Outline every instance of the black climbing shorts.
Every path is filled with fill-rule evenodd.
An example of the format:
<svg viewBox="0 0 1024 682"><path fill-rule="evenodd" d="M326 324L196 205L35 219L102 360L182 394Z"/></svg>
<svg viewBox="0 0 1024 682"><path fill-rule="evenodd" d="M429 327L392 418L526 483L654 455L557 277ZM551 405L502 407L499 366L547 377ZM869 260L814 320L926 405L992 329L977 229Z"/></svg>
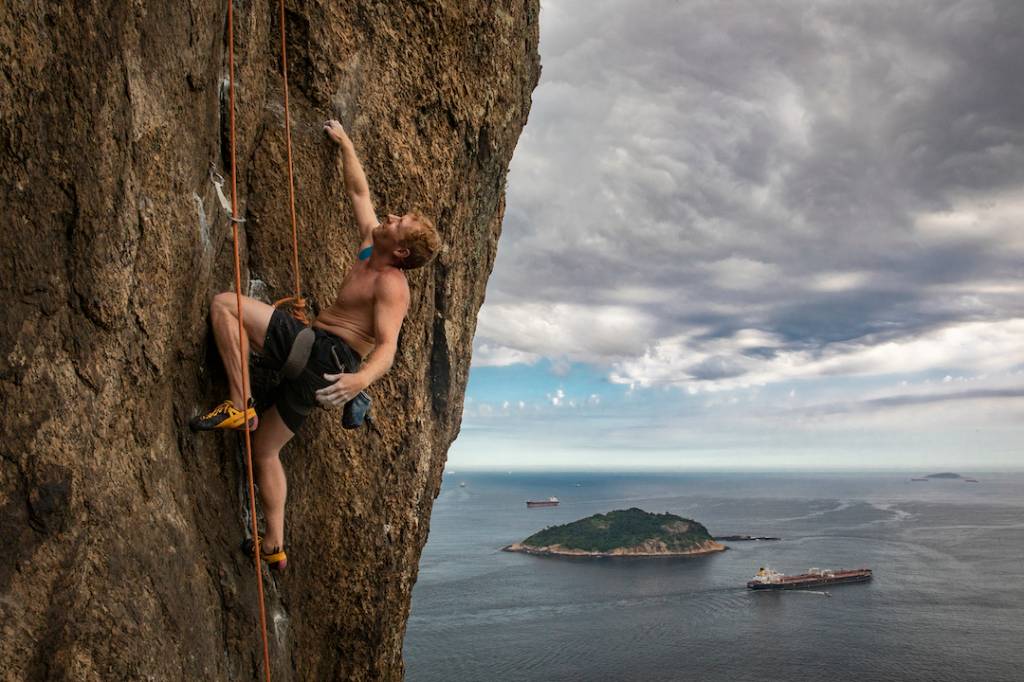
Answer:
<svg viewBox="0 0 1024 682"><path fill-rule="evenodd" d="M315 338L307 364L301 375L294 379L283 378L280 384L274 389L271 402L277 409L284 422L292 432L296 433L311 411L318 405L314 392L330 384L322 375L357 371L362 359L341 338L322 329L313 327ZM301 323L282 311L275 309L270 320L263 346L263 355L268 365L277 370L282 368L288 356L295 338L304 327ZM334 354L344 366L340 368L334 358Z"/></svg>

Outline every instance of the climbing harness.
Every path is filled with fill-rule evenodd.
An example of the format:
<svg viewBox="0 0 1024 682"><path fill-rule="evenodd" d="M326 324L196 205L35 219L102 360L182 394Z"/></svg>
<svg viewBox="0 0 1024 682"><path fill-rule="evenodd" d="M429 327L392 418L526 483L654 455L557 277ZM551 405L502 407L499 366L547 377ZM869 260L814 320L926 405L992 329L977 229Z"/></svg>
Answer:
<svg viewBox="0 0 1024 682"><path fill-rule="evenodd" d="M279 371L289 380L299 379L306 371L316 340L316 333L312 328L306 327L296 334L286 359ZM342 411L342 426L346 429L354 429L362 425L370 409L371 399L365 391L361 391L346 403ZM299 415L308 415L314 407L306 403L294 391L283 391L280 397L292 412ZM354 358L351 350L346 348L343 352L348 362L343 362L338 354L337 346L331 344L330 352L338 373L353 372L359 361Z"/></svg>
<svg viewBox="0 0 1024 682"><path fill-rule="evenodd" d="M298 378L308 363L309 359L316 336L312 328L306 327L299 332L294 339L289 353L281 370L285 377L293 380Z"/></svg>
<svg viewBox="0 0 1024 682"><path fill-rule="evenodd" d="M230 159L231 163L231 217L233 236L233 248L239 342L239 363L242 380L243 404L247 405L249 400L249 387L248 364L243 353L245 333L243 322L243 305L241 283L241 271L239 249L237 183L237 174L235 128L233 4L233 0L228 1L229 96ZM251 441L251 424L246 420L244 432L247 478L250 508L252 538L258 537ZM271 681L270 668L269 649L261 563L255 562L265 678L267 682Z"/></svg>

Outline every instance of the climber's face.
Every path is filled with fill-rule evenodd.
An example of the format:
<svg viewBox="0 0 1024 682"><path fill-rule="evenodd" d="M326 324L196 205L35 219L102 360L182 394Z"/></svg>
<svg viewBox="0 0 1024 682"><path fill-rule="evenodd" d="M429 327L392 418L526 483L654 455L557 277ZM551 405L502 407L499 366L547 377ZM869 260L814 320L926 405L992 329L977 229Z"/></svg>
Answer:
<svg viewBox="0 0 1024 682"><path fill-rule="evenodd" d="M408 254L408 250L402 245L406 236L415 228L415 218L408 213L402 216L388 214L383 222L374 229L373 234L374 246L388 252L394 253L396 257L401 258Z"/></svg>

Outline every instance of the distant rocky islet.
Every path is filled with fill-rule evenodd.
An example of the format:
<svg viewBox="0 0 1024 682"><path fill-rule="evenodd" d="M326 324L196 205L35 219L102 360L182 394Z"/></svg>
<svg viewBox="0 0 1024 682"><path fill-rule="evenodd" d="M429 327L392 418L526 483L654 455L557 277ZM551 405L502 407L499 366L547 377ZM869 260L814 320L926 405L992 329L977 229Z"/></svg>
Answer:
<svg viewBox="0 0 1024 682"><path fill-rule="evenodd" d="M699 556L724 551L726 547L714 539L703 525L696 521L668 513L658 514L646 512L638 508L629 508L591 516L571 523L549 527L519 542L503 547L504 551L553 556L588 557L650 557Z"/></svg>
<svg viewBox="0 0 1024 682"><path fill-rule="evenodd" d="M925 482L933 480L960 480L965 482L974 483L979 482L976 478L966 477L960 474L952 472L941 472L939 473L929 474L922 477L913 477L909 480L913 482Z"/></svg>

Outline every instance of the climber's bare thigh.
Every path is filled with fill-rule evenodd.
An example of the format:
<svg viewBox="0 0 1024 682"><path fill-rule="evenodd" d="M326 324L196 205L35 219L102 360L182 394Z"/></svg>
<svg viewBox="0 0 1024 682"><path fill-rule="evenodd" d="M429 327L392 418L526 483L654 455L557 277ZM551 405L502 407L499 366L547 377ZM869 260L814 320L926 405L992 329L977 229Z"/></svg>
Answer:
<svg viewBox="0 0 1024 682"><path fill-rule="evenodd" d="M251 345L257 352L262 352L267 330L272 316L275 309L270 305L253 298L242 296L243 326ZM234 292L225 292L218 295L219 303L225 306L233 318L237 320L237 300Z"/></svg>

